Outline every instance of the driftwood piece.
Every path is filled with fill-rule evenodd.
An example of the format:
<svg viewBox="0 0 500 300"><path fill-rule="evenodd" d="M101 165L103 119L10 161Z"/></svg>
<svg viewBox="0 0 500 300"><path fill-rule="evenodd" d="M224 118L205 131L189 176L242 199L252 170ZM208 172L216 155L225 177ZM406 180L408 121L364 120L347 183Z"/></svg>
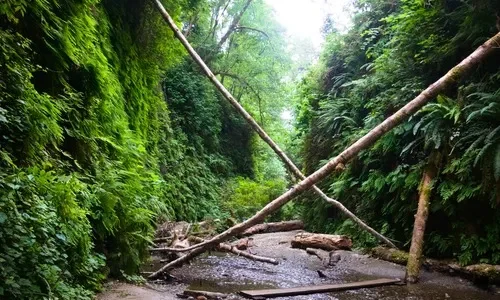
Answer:
<svg viewBox="0 0 500 300"><path fill-rule="evenodd" d="M352 242L350 238L344 235L330 235L326 234L304 233L298 233L291 242L292 248L298 248L303 249L312 248L321 249L329 251L342 249L345 250L350 250L352 246Z"/></svg>
<svg viewBox="0 0 500 300"><path fill-rule="evenodd" d="M271 223L265 223L256 225L244 231L240 236L248 236L261 233L286 232L285 231L301 230L304 229L304 223L299 220L294 220L292 221L287 221Z"/></svg>

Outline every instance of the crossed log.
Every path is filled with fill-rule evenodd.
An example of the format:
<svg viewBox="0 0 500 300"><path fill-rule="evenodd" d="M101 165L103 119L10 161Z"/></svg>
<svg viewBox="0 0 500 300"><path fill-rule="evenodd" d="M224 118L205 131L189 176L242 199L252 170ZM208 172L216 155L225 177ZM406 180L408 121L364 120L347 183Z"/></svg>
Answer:
<svg viewBox="0 0 500 300"><path fill-rule="evenodd" d="M164 19L192 57L198 64L216 87L245 119L266 143L271 147L297 178L302 179L295 186L271 202L249 219L230 228L211 239L182 250L190 252L180 258L169 263L149 276L150 280L156 278L161 274L180 264L193 258L202 253L208 248L218 244L240 233L254 225L263 222L267 216L280 208L301 193L310 188L326 201L332 204L349 217L360 226L388 245L395 248L394 244L388 239L367 225L336 200L330 198L314 185L329 175L340 165L345 165L361 151L369 148L385 134L406 120L441 93L459 82L486 58L500 48L500 33L495 35L437 81L400 109L347 148L321 168L306 178L287 156L247 112L243 108L229 92L217 79L213 73L203 61L189 43L159 0L153 0Z"/></svg>

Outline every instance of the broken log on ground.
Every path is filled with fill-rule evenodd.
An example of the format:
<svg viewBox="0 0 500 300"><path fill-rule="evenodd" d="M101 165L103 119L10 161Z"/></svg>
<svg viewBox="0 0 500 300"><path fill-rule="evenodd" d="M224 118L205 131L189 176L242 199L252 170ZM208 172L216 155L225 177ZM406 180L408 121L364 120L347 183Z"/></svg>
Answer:
<svg viewBox="0 0 500 300"><path fill-rule="evenodd" d="M240 236L248 236L256 234L264 233L283 232L296 230L300 230L304 229L304 223L299 220L291 220L293 221L288 221L269 223L264 223L256 225L244 231Z"/></svg>
<svg viewBox="0 0 500 300"><path fill-rule="evenodd" d="M457 261L451 260L441 260L425 258L422 258L422 265L426 270L449 274L456 275L470 280L474 282L477 282L493 284L500 284L500 265L482 264L478 264L466 266L461 266ZM383 260L392 262L403 266L407 264L409 255L406 251L396 250L380 246L370 249L371 256Z"/></svg>
<svg viewBox="0 0 500 300"><path fill-rule="evenodd" d="M297 248L304 249L311 248L320 249L328 251L337 250L341 249L344 250L350 250L352 247L352 242L350 238L344 235L335 235L323 234L309 233L303 232L305 233L298 233L291 242L291 248Z"/></svg>

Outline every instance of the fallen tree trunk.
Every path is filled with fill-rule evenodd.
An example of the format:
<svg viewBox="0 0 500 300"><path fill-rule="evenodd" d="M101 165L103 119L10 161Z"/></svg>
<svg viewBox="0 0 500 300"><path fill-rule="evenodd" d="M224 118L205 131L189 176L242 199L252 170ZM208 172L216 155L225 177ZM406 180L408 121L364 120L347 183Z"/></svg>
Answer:
<svg viewBox="0 0 500 300"><path fill-rule="evenodd" d="M351 239L344 235L330 235L326 234L304 233L298 233L291 242L292 248L298 248L302 249L313 248L329 251L342 249L345 250L350 250L352 246L352 242Z"/></svg>
<svg viewBox="0 0 500 300"><path fill-rule="evenodd" d="M253 129L271 148L278 156L293 175L299 180L304 180L306 178L287 155L280 148L252 117L231 94L216 77L184 36L159 0L154 0L158 9L169 26L174 32L174 34L180 41L194 60L201 68L207 76L223 96L247 122ZM362 228L374 235L377 239L391 247L396 248L396 246L388 239L366 224L345 207L342 203L329 197L313 184L312 188L314 192L327 202L333 205Z"/></svg>
<svg viewBox="0 0 500 300"><path fill-rule="evenodd" d="M244 231L240 236L248 236L261 233L286 232L285 231L301 230L304 229L304 223L299 220L292 220L294 221L289 221L270 223L265 223L256 225Z"/></svg>
<svg viewBox="0 0 500 300"><path fill-rule="evenodd" d="M458 262L451 260L439 260L435 259L421 258L421 261L424 268L430 271L434 271L442 273L453 274L477 282L487 282L491 284L500 284L500 265L480 264L465 266L460 266ZM409 257L409 253L404 251L383 247L379 246L372 249L370 251L371 256L383 260L392 262L401 265L406 265Z"/></svg>
<svg viewBox="0 0 500 300"><path fill-rule="evenodd" d="M154 279L163 272L176 266L183 261L191 259L202 253L204 249L224 241L263 221L266 217L280 208L292 199L324 178L334 171L337 165L346 163L356 156L361 151L369 148L386 133L405 121L412 115L437 96L441 92L455 84L464 77L483 60L494 52L500 46L500 33L498 33L438 80L419 95L358 140L321 168L297 184L292 188L268 204L249 219L230 228L207 241L186 249L192 251L180 258L167 264L149 277ZM241 108L240 112L247 121L251 122L252 118L231 95L203 62L199 56L189 44L159 0L153 0L165 20L174 32L176 36L183 44L191 55L203 69L207 75L220 91L225 91L224 96L228 99L234 100L236 106ZM273 149L288 166L298 170L288 158L260 127L254 120L256 127L254 128L257 132ZM341 210L345 213L350 212L344 207L348 212ZM359 224L356 218L352 218ZM391 245L392 243L384 237Z"/></svg>

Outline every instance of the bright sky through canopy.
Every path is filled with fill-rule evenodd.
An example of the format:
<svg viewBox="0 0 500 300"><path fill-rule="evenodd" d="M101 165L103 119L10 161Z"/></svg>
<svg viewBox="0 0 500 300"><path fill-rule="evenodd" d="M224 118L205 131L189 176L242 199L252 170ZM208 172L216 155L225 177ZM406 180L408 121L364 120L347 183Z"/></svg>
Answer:
<svg viewBox="0 0 500 300"><path fill-rule="evenodd" d="M309 38L318 51L323 41L321 32L326 16L331 15L336 27L342 31L349 26L350 19L348 11L346 9L351 0L265 0L274 10L278 22L284 26L290 36L303 39Z"/></svg>

